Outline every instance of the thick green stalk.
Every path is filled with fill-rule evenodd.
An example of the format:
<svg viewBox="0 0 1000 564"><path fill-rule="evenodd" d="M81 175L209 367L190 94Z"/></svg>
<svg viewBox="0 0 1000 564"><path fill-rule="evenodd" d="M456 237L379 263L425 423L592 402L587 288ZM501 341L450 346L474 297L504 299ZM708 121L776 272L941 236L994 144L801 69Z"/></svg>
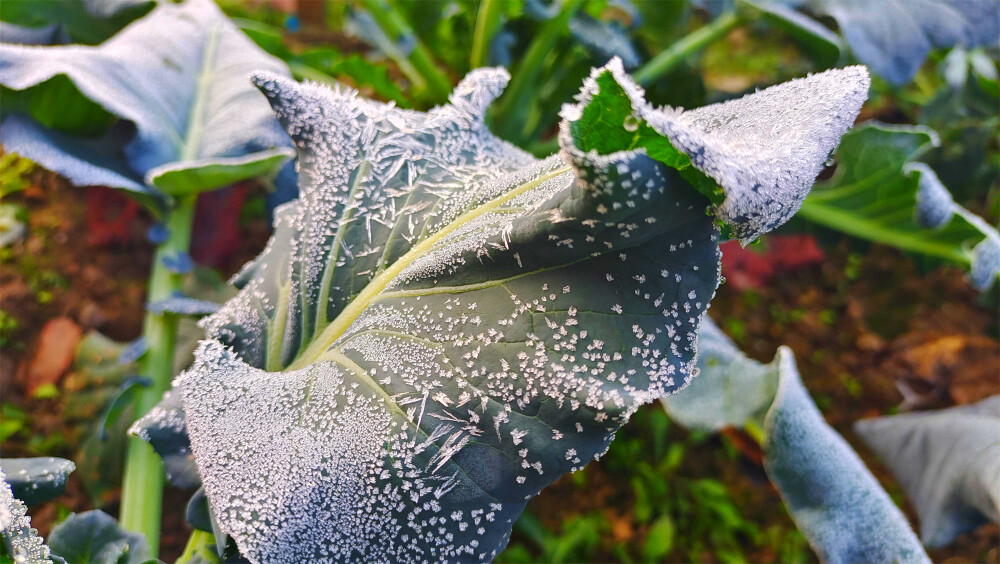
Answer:
<svg viewBox="0 0 1000 564"><path fill-rule="evenodd" d="M424 91L431 100L437 102L443 102L453 87L451 81L446 74L439 69L430 53L420 40L415 35L399 10L393 8L384 0L362 0L362 5L367 9L378 25L391 41L395 41L402 37L411 36L415 38L414 47L405 60L406 64L400 64L400 68L416 86L418 91Z"/></svg>
<svg viewBox="0 0 1000 564"><path fill-rule="evenodd" d="M472 51L470 59L470 70L488 65L490 44L501 23L502 7L502 0L481 0L477 15L477 19L472 44Z"/></svg>
<svg viewBox="0 0 1000 564"><path fill-rule="evenodd" d="M161 460L149 444L140 440L132 440L129 444L124 473L120 514L120 523L126 529L142 533L146 536L154 556L158 553L164 473ZM172 314L147 312L144 321L143 334L149 348L141 360L142 375L150 379L151 385L140 390L135 405L135 417L142 416L158 403L170 385L173 375L173 359L177 328L177 317ZM186 196L177 201L168 218L169 237L156 250L147 292L147 303L167 298L176 291L181 290L182 276L170 271L163 260L177 253L186 253L189 247L195 207L196 196Z"/></svg>
<svg viewBox="0 0 1000 564"><path fill-rule="evenodd" d="M744 21L736 11L727 11L716 18L707 25L697 29L654 57L636 71L633 75L634 79L641 85L646 85L668 73L678 65L714 41L724 36Z"/></svg>
<svg viewBox="0 0 1000 564"><path fill-rule="evenodd" d="M495 110L493 123L496 128L504 128L505 137L516 143L523 143L527 139L511 139L513 135L518 135L523 116L527 114L532 96L539 83L539 75L546 57L549 55L556 42L568 30L569 22L583 4L583 0L564 0L557 15L545 23L530 45L523 59L516 68L511 80Z"/></svg>

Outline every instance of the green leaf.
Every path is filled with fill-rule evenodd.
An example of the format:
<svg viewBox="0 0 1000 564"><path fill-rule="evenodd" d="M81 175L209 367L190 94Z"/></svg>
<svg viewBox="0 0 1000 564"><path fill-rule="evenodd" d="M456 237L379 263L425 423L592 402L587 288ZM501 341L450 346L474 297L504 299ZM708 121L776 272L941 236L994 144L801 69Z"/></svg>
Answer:
<svg viewBox="0 0 1000 564"><path fill-rule="evenodd" d="M995 228L954 202L950 194L930 168L916 161L927 149L938 144L934 131L920 126L898 126L869 122L844 135L837 157L839 166L832 178L819 183L802 206L801 217L853 236L895 246L902 249L972 266L972 281L977 288L986 289L1000 276L1000 236Z"/></svg>
<svg viewBox="0 0 1000 564"><path fill-rule="evenodd" d="M64 521L52 529L48 539L48 543L53 555L63 558L66 562L74 564L144 564L151 556L150 549L143 534L123 530L114 518L100 510L92 510L82 513L72 514Z"/></svg>
<svg viewBox="0 0 1000 564"><path fill-rule="evenodd" d="M823 562L928 562L927 557L905 518L847 442L826 423L801 381L790 349L781 346L774 361L765 365L746 357L707 317L701 324L699 366L701 373L689 388L663 402L667 412L680 423L694 429L714 432L728 426L743 427L762 443L765 470L782 497L791 516ZM691 404L682 403L688 393L693 394ZM697 413L697 409L719 412L715 414ZM733 391L746 399L742 406Z"/></svg>
<svg viewBox="0 0 1000 564"><path fill-rule="evenodd" d="M112 36L130 22L150 11L155 4L154 0L62 0L58 2L30 0L4 0L0 9L0 41L18 43L45 44L70 41L88 44L97 44ZM27 40L31 30L35 32L35 41Z"/></svg>
<svg viewBox="0 0 1000 564"><path fill-rule="evenodd" d="M0 84L15 91L29 89L57 77L67 77L80 92L112 114L135 125L136 135L124 148L123 162L104 168L125 169L173 196L195 193L268 172L292 155L288 141L261 98L246 80L252 70L288 73L281 62L265 54L240 32L210 0L188 0L182 4L163 4L100 46L36 47L0 44ZM24 123L5 121L1 138L6 149L20 154L61 173L77 183L92 182L83 165L69 157L76 152L66 143L51 147L18 143Z"/></svg>
<svg viewBox="0 0 1000 564"><path fill-rule="evenodd" d="M926 545L934 547L949 544L957 536L987 522L1000 522L1000 396L993 396L977 403L930 412L916 413L858 421L855 425L856 432L886 463L912 500L920 519L921 538Z"/></svg>
<svg viewBox="0 0 1000 564"><path fill-rule="evenodd" d="M42 564L51 564L49 547L45 545L35 529L30 526L30 519L26 514L27 509L24 503L14 497L10 486L7 482L2 468L0 468L0 538L0 556L9 557L12 562L14 558L19 558L21 562L28 562Z"/></svg>
<svg viewBox="0 0 1000 564"><path fill-rule="evenodd" d="M815 20L793 9L781 1L753 0L741 0L760 11L762 18L777 27L783 30L793 39L797 42L822 66L830 66L836 63L840 59L845 47L843 40L836 34Z"/></svg>
<svg viewBox="0 0 1000 564"><path fill-rule="evenodd" d="M675 528L672 518L668 515L664 515L657 519L650 527L647 533L647 537L643 549L643 554L645 558L652 561L661 559L670 553L674 546Z"/></svg>
<svg viewBox="0 0 1000 564"><path fill-rule="evenodd" d="M672 393L690 381L697 325L718 283L718 233L706 199L674 168L625 144L591 150L586 135L597 128L598 82L610 75L645 122L669 132L711 172L740 166L734 131L712 126L712 116L730 116L753 145L757 129L727 111L774 108L766 91L739 103L691 112L691 123L707 125L711 134L649 106L616 61L586 80L576 107L564 109L560 154L540 161L493 136L482 121L487 107L507 82L505 71L475 70L456 88L448 105L420 114L361 99L356 94L261 74L255 78L299 148L300 198L276 210L276 232L262 254L233 278L242 291L203 323L207 335L191 368L177 379L169 402L135 424L135 430L179 429L182 414L213 515L249 559L258 561L491 559L505 546L513 523L531 497L546 485L605 451L615 432L640 405ZM864 74L848 69L769 91L784 103L801 102L793 112L804 130L822 122L835 131L865 85ZM805 177L778 160L764 174L774 174L773 198L800 189ZM749 173L729 181L731 202L754 188L740 183L762 169L743 162ZM767 204L756 212L758 230L786 212ZM818 168L827 155L810 154L793 165ZM732 205L749 213L759 196ZM829 130L809 130L834 144Z"/></svg>
<svg viewBox="0 0 1000 564"><path fill-rule="evenodd" d="M65 489L69 474L75 470L75 465L72 461L60 458L48 457L35 457L33 458L6 458L0 459L0 466L7 482L10 486L14 496L29 506L45 502L62 494Z"/></svg>

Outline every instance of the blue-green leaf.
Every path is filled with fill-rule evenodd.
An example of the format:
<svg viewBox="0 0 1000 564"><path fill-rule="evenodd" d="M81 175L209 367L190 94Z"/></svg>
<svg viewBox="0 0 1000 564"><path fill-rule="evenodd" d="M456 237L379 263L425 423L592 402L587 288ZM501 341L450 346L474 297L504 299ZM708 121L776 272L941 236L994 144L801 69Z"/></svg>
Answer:
<svg viewBox="0 0 1000 564"><path fill-rule="evenodd" d="M539 489L603 452L616 431L640 405L670 394L690 380L697 326L719 281L718 234L707 200L680 172L693 159L710 171L732 171L746 154L736 148L737 130L714 126L713 118L728 119L745 134L746 143L795 142L806 129L832 145L866 92L865 76L858 70L838 71L762 93L740 103L691 112L690 121L650 107L616 61L586 80L577 106L564 109L560 154L540 161L493 136L482 121L487 107L506 83L506 72L484 68L471 73L452 94L450 104L424 114L361 99L354 93L262 75L256 79L299 148L300 198L276 210L276 231L264 252L233 278L242 292L202 323L207 333L191 368L176 380L169 410L156 410L134 426L141 435L179 414L178 397L206 494L220 526L251 560L273 562L383 560L488 560L504 548L514 520ZM773 199L803 188L807 174L827 157L808 150L808 158L746 165L726 186L753 191L740 181L771 173ZM654 151L633 145L628 123L602 123L601 109L611 100L652 124L643 139ZM795 114L800 132L767 136L764 124L732 112L756 110ZM669 160L653 126L661 127L692 151ZM758 212L757 231L786 213L768 202ZM750 214L754 199L747 197L739 208Z"/></svg>
<svg viewBox="0 0 1000 564"><path fill-rule="evenodd" d="M284 135L262 98L246 80L251 71L265 70L288 74L282 63L261 51L232 24L210 0L188 0L181 5L164 4L99 46L36 47L0 44L0 85L22 91L59 76L67 76L80 92L116 116L135 124L137 134L124 148L124 157L134 175L168 194L183 195L211 189L273 170L293 154ZM68 159L60 153L73 153L66 146L52 147L47 153L8 136L6 123L2 140L6 148L52 168ZM78 184L93 182L79 166L64 166L59 171Z"/></svg>
<svg viewBox="0 0 1000 564"><path fill-rule="evenodd" d="M0 459L0 467L15 497L19 499L29 506L45 502L63 493L70 473L74 471L76 467L72 461L61 458L49 457L34 457L32 458L6 458Z"/></svg>
<svg viewBox="0 0 1000 564"><path fill-rule="evenodd" d="M764 465L769 477L778 489L791 515L822 561L833 563L875 563L930 562L906 519L848 443L828 425L801 382L791 350L782 346L777 357L778 385L774 401L767 413L764 424Z"/></svg>
<svg viewBox="0 0 1000 564"><path fill-rule="evenodd" d="M701 325L699 367L701 373L687 389L663 401L668 414L687 427L714 432L729 426L744 428L761 441L765 470L781 495L792 517L823 562L852 563L928 562L927 557L905 518L847 442L826 423L802 383L791 350L782 346L773 362L765 365L745 356L707 317Z"/></svg>
<svg viewBox="0 0 1000 564"><path fill-rule="evenodd" d="M152 557L147 541L141 533L132 532L122 529L114 518L100 510L92 510L82 513L72 514L64 521L52 529L47 541L53 555L62 558L65 562L75 564L144 564Z"/></svg>
<svg viewBox="0 0 1000 564"><path fill-rule="evenodd" d="M856 431L885 462L908 494L919 515L922 541L929 546L941 546L949 543L957 536L989 521L1000 522L1000 396L993 396L977 403L938 411L915 413L858 421L855 426Z"/></svg>
<svg viewBox="0 0 1000 564"><path fill-rule="evenodd" d="M773 402L778 382L776 377L777 371L774 363L765 365L745 356L738 348L709 318L702 323L699 335L699 374L683 392L660 400L671 419L687 428L710 432L717 432L727 427L741 428L745 426L761 428L764 416Z"/></svg>

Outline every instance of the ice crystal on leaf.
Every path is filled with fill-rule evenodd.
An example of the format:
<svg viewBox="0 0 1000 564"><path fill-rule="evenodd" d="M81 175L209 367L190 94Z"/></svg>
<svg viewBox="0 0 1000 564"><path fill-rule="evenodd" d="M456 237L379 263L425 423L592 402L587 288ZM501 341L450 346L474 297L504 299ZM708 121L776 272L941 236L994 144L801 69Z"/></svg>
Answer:
<svg viewBox="0 0 1000 564"><path fill-rule="evenodd" d="M638 406L680 390L693 377L698 324L719 282L718 230L709 199L690 183L689 164L664 162L665 147L593 145L584 137L599 131L591 111L612 99L633 109L648 123L681 123L673 113L648 108L636 87L614 62L588 79L577 106L566 107L559 154L540 161L491 135L482 116L508 80L504 70L479 69L463 79L445 106L422 114L359 98L355 92L302 84L269 74L254 77L299 150L300 198L277 211L275 233L264 252L234 278L241 293L202 323L208 333L191 368L174 382L182 398L191 445L214 516L254 562L349 561L463 561L492 559L506 544L514 520L538 490L604 452L614 434ZM716 124L720 137L694 129L715 113L704 111L687 118L678 144L707 175L733 170L742 153L726 153L738 131ZM841 93L864 91L862 71L846 69L810 79L834 92L794 87L818 97L840 97L842 106L818 118L840 133L860 102ZM763 210L747 223L754 233L776 224L795 204L775 186L770 198L787 200L785 211ZM838 133L807 147L809 170L818 171ZM746 217L757 200L736 184L722 186ZM769 177L796 195L808 174L778 172ZM594 100L598 82L610 77L619 89ZM808 110L833 108L825 102Z"/></svg>

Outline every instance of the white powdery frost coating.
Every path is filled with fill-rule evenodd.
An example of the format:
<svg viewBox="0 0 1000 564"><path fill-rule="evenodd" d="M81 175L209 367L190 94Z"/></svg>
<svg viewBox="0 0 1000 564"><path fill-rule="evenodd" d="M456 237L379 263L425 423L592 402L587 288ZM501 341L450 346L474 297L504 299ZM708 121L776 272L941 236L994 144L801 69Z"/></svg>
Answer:
<svg viewBox="0 0 1000 564"><path fill-rule="evenodd" d="M693 165L716 181L726 191L726 198L717 211L719 218L730 226L741 243L746 244L783 223L796 212L843 135L852 125L867 97L870 81L866 68L859 66L837 69L780 84L742 98L689 111L651 107L643 98L644 92L624 71L619 59L614 59L605 67L593 71L580 93L578 106L563 106L563 117L568 121L579 120L582 110L599 90L596 80L603 72L610 71L629 96L636 116L670 140L675 147L689 156ZM564 150L573 142L565 124L560 141Z"/></svg>
<svg viewBox="0 0 1000 564"><path fill-rule="evenodd" d="M191 444L214 516L253 562L487 561L501 551L524 504L544 486L604 452L615 432L640 405L677 391L693 378L697 326L719 282L718 233L701 200L672 170L638 152L600 158L565 153L539 161L491 135L482 116L508 79L503 70L478 70L460 83L448 105L424 114L361 99L354 93L265 76L255 77L299 149L301 196L276 213L276 232L265 251L235 278L242 292L202 323L210 338L197 351L195 364L174 383L183 398Z"/></svg>
<svg viewBox="0 0 1000 564"><path fill-rule="evenodd" d="M0 531L3 537L0 542L7 542L11 552L10 556L16 564L51 564L50 551L38 535L36 530L30 527L30 519L26 514L26 507L21 501L14 498L10 485L6 482L4 472L0 469Z"/></svg>

